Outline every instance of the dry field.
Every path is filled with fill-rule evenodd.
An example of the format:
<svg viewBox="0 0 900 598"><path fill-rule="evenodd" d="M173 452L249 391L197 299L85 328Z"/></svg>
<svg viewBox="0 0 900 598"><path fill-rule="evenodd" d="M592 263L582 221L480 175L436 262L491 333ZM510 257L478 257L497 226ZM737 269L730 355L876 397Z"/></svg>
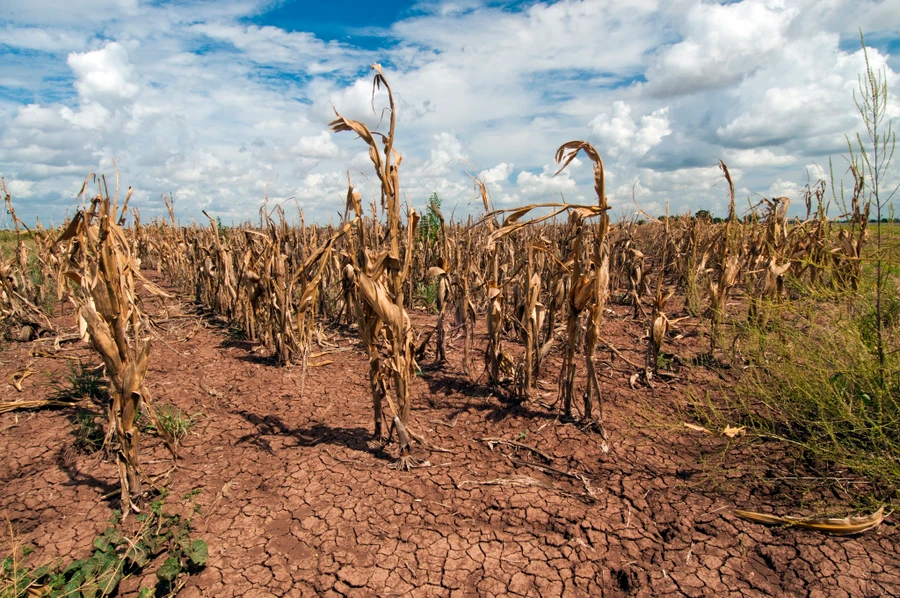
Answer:
<svg viewBox="0 0 900 598"><path fill-rule="evenodd" d="M391 596L565 596L731 595L871 596L900 595L900 535L890 509L898 503L900 417L895 324L900 317L894 225L875 223L862 169L839 222L830 219L825 182L808 187L802 218L788 220L789 198L767 198L746 214L737 214L729 168L719 163L732 208L722 221L686 216L613 223L609 220L601 155L585 141L566 142L555 155L562 171L579 153L594 163L596 204L548 203L499 212L475 175L485 212L465 222L448 222L436 201L421 215L402 207L391 98L391 122L383 135L338 115L331 128L355 133L367 145L381 188L371 208L349 182L343 221L337 226L291 225L280 208L263 207L258 221L234 227L182 225L174 217L145 222L114 183L90 177L84 187L84 210L58 230L26 230L3 188L16 230L4 234L0 255L0 318L5 336L0 364L0 511L4 516L0 596ZM378 69L375 85L391 89Z"/></svg>

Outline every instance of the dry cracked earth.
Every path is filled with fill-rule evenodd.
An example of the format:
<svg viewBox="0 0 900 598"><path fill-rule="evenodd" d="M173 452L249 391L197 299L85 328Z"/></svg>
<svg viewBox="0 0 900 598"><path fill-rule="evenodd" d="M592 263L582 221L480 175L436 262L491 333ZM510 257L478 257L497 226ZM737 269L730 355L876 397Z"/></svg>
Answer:
<svg viewBox="0 0 900 598"><path fill-rule="evenodd" d="M610 451L604 454L597 433L560 421L554 399L559 356L552 356L535 400L517 406L503 403L480 381L467 379L459 366L460 341L448 349L449 363L439 369L422 359L423 373L414 381L412 424L430 446L413 445L424 466L405 473L391 468L397 446L373 444L366 360L352 332L331 331L325 352L306 369L274 366L250 343L230 340L224 329L187 302L171 300L166 310L150 301L147 310L161 322L147 381L157 405L170 404L196 417L181 445L181 460L166 480L168 509L190 515L196 535L209 541L208 566L188 579L179 596L761 596L900 596L900 537L892 516L876 529L857 537L835 537L795 529L769 528L735 518L735 507L790 515L830 506L839 510L848 501L846 482L813 479L775 443L705 434L683 428L688 395L713 388L720 378L701 367L683 369L671 383L633 389L628 385L630 366L605 351L600 357ZM89 556L93 538L107 526L116 499L102 499L118 487L114 464L73 451L72 409L48 409L0 414L0 513L42 560ZM66 360L32 356L53 345L51 339L5 345L0 365L4 379L28 362L38 373L25 380L21 394L4 381L0 400L47 397ZM632 361L640 361L640 324L611 317L603 334ZM158 439L144 435L142 457L151 476L172 465ZM155 581L151 566L145 576L124 579L118 593L135 597L141 584ZM90 360L90 352L82 343L61 344L61 353ZM692 338L672 340L675 354L690 353ZM485 438L501 438L539 449L542 454L515 445L485 442ZM61 315L60 326L71 326L72 315Z"/></svg>

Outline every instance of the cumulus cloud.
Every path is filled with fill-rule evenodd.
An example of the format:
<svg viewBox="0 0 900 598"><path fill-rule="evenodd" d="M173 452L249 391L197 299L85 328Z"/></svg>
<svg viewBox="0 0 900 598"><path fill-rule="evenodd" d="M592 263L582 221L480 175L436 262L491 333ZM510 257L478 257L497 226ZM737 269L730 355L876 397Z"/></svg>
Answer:
<svg viewBox="0 0 900 598"><path fill-rule="evenodd" d="M501 163L491 168L483 171L480 174L482 182L486 185L501 188L507 183L510 175L512 174L514 165L510 163Z"/></svg>
<svg viewBox="0 0 900 598"><path fill-rule="evenodd" d="M646 91L652 94L665 96L692 93L725 86L735 83L769 61L785 44L785 34L792 19L797 16L798 10L782 3L763 0L745 0L728 4L708 3L696 3L688 10L681 28L682 41L661 47L646 73Z"/></svg>
<svg viewBox="0 0 900 598"><path fill-rule="evenodd" d="M368 34L384 42L377 49L321 39L315 32L251 24L252 19L272 7L268 0L224 0L217 2L140 3L135 0L33 0L13 6L0 27L1 85L9 93L0 95L0 173L16 183L23 218L50 211L59 222L86 172L110 172L115 157L123 182L138 188L133 204L149 216L166 213L159 194L174 192L180 218L198 214L202 206L230 221L254 216L262 199L302 207L308 221L327 221L342 211L348 173L369 202L377 185L365 145L352 134L326 132L335 111L384 133L389 123L386 92L373 89L370 63L381 62L395 92L403 200L420 209L434 191L457 217L483 209L466 171L478 170L498 204L509 206L547 200L595 201L590 168L578 162L557 177L551 160L560 144L578 138L593 142L605 160L609 198L615 209L631 210L632 194L651 210L722 209L726 196L715 162L725 159L745 196L798 193L807 180L805 165L826 163L862 125L851 97L865 64L855 39L857 23L871 33L870 64L886 73L890 89L897 88L897 57L889 55L889 40L900 37L900 15L891 3L872 0L747 0L732 2L538 2L516 7L474 0L420 3L415 15ZM900 106L891 95L889 116L900 116Z"/></svg>
<svg viewBox="0 0 900 598"><path fill-rule="evenodd" d="M724 121L716 130L716 135L723 144L739 147L783 145L795 150L804 145L813 150L840 151L845 144L844 134L862 125L853 98L854 91L858 94L858 74L865 70L865 61L862 50L847 53L839 48L839 36L835 34L820 34L808 39L798 40L789 46L775 63L749 77L731 93L735 100ZM878 71L884 70L889 88L898 81L897 74L887 68L886 58L874 47L868 50L870 65ZM900 115L900 104L894 96L889 104L889 114Z"/></svg>
<svg viewBox="0 0 900 598"><path fill-rule="evenodd" d="M133 80L135 75L133 66L130 62L127 50L118 42L110 42L103 49L82 53L73 53L68 56L67 62L76 78L75 87L79 94L84 100L97 102L103 105L118 106L134 99L139 91L139 87Z"/></svg>
<svg viewBox="0 0 900 598"><path fill-rule="evenodd" d="M81 106L79 110L75 111L68 107L63 107L59 110L61 118L80 129L97 130L104 126L108 122L111 115L110 111L98 103L94 102L89 102Z"/></svg>
<svg viewBox="0 0 900 598"><path fill-rule="evenodd" d="M422 167L419 171L419 175L430 177L444 177L451 175L451 167L453 163L459 161L464 163L467 159L467 155L462 145L458 139L453 133L443 132L433 136L434 144L430 151L430 158Z"/></svg>
<svg viewBox="0 0 900 598"><path fill-rule="evenodd" d="M735 149L725 152L724 159L728 165L743 168L751 168L777 165L777 166L793 164L797 159L793 156L782 152L776 153L768 148L762 148L760 149Z"/></svg>
<svg viewBox="0 0 900 598"><path fill-rule="evenodd" d="M519 172L516 179L517 188L523 197L536 200L550 201L554 199L559 199L560 195L568 196L569 201L576 199L577 185L575 180L571 176L570 168L577 166L574 161L567 169L558 175L554 176L556 169L549 165L545 165L540 173L536 174L524 170Z"/></svg>
<svg viewBox="0 0 900 598"><path fill-rule="evenodd" d="M335 158L340 154L340 150L334 142L330 133L324 131L316 136L307 136L300 138L296 145L293 146L292 152L301 157L314 158Z"/></svg>
<svg viewBox="0 0 900 598"><path fill-rule="evenodd" d="M614 101L612 114L600 114L593 119L590 124L592 131L612 158L624 155L632 157L641 157L660 142L662 138L672 132L668 118L668 107L661 108L641 117L637 122L631 118L631 107L623 101Z"/></svg>
<svg viewBox="0 0 900 598"><path fill-rule="evenodd" d="M27 199L33 195L34 181L26 181L13 179L13 180L6 181L6 187L12 197L19 199Z"/></svg>

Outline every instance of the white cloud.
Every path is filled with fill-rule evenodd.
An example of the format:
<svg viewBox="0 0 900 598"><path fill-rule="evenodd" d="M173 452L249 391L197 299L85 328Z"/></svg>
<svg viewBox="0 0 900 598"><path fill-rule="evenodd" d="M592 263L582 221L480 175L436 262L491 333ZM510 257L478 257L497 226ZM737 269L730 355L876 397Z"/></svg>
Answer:
<svg viewBox="0 0 900 598"><path fill-rule="evenodd" d="M892 3L872 0L746 0L724 4L699 1L615 3L568 0L509 8L474 0L420 4L416 16L367 33L386 41L380 49L354 47L352 36L341 42L326 41L309 32L251 25L247 21L272 7L268 0L224 0L217 2L140 3L135 0L34 0L13 5L0 28L1 85L13 91L0 99L0 173L30 195L19 215L55 214L57 222L72 205L70 188L90 172L110 172L115 157L124 184L137 187L134 203L148 217L165 212L159 194L175 192L179 217L188 217L206 206L227 220L254 217L264 195L288 209L296 200L310 221L327 221L342 211L348 173L369 204L376 181L364 144L352 134L326 132L335 111L384 132L389 124L384 90L372 94L371 62L382 62L395 93L403 200L419 208L437 191L448 215L481 211L481 202L465 172L477 169L500 206L558 199L594 203L591 168L582 159L554 179L553 153L564 141L591 140L605 160L609 200L618 211L632 209L631 192L651 211L711 209L718 214L728 205L716 160L727 161L743 195L797 192L806 182L805 164L827 164L828 154L844 151L845 137L862 127L851 96L864 63L854 41L858 23L881 44L869 50L872 65L886 68L890 90L897 88L897 56L886 56L887 40L900 38L900 13ZM894 95L888 113L900 114Z"/></svg>
<svg viewBox="0 0 900 598"><path fill-rule="evenodd" d="M96 102L89 102L81 106L78 111L74 111L68 107L62 107L60 110L60 115L65 121L69 122L77 128L91 130L98 130L108 123L110 118L111 114L105 107Z"/></svg>
<svg viewBox="0 0 900 598"><path fill-rule="evenodd" d="M83 48L87 41L85 36L77 32L71 32L60 29L55 29L35 27L21 27L17 28L7 25L4 29L0 29L0 43L16 48L49 52L63 51Z"/></svg>
<svg viewBox="0 0 900 598"><path fill-rule="evenodd" d="M570 170L575 162L559 175L555 176L556 169L550 165L545 165L541 173L536 174L526 171L520 171L516 179L517 188L523 197L541 201L550 201L559 200L560 194L564 195L569 202L576 202L578 188L575 180L571 178Z"/></svg>
<svg viewBox="0 0 900 598"><path fill-rule="evenodd" d="M325 131L316 136L307 136L300 138L296 145L292 148L292 152L298 156L310 158L335 158L340 154L340 150L333 140L329 132Z"/></svg>
<svg viewBox="0 0 900 598"><path fill-rule="evenodd" d="M6 187L12 198L17 199L26 199L32 196L33 192L34 182L30 181L17 180L13 179L5 182Z"/></svg>
<svg viewBox="0 0 900 598"><path fill-rule="evenodd" d="M75 87L82 98L89 101L95 101L106 106L118 106L135 98L139 91L139 86L134 81L134 66L130 63L127 50L118 42L110 42L103 49L82 53L73 53L68 56L67 62L76 76Z"/></svg>
<svg viewBox="0 0 900 598"><path fill-rule="evenodd" d="M776 153L766 147L759 149L734 149L726 151L723 159L729 167L752 168L764 166L779 166L792 164L796 162L796 157L783 153Z"/></svg>
<svg viewBox="0 0 900 598"><path fill-rule="evenodd" d="M124 16L132 16L138 14L138 0L80 0L76 3L69 0L33 0L26 2L13 2L4 5L4 10L8 19L14 23L42 26L48 24L55 24L61 26L70 26L74 23L95 23L110 20Z"/></svg>
<svg viewBox="0 0 900 598"><path fill-rule="evenodd" d="M368 54L335 42L324 43L311 33L303 32L289 32L273 26L241 26L219 23L195 24L192 30L215 40L229 43L255 62L265 64L278 64L289 65L312 74L322 74L346 68L357 70L359 61Z"/></svg>
<svg viewBox="0 0 900 598"><path fill-rule="evenodd" d="M788 197L794 199L799 197L803 189L801 185L794 181L787 181L778 179L768 187L763 195L768 198L781 197Z"/></svg>
<svg viewBox="0 0 900 598"><path fill-rule="evenodd" d="M507 183L510 175L512 174L514 165L510 163L500 163L492 168L482 171L480 174L482 182L486 185L501 187Z"/></svg>
<svg viewBox="0 0 900 598"><path fill-rule="evenodd" d="M46 131L58 130L62 125L62 121L57 110L46 108L36 104L29 104L19 108L14 124L24 128L41 130Z"/></svg>
<svg viewBox="0 0 900 598"><path fill-rule="evenodd" d="M433 136L434 144L430 151L430 158L419 171L419 175L430 177L443 177L450 176L451 172L451 165L455 162L464 162L468 159L466 153L461 143L453 133L443 132Z"/></svg>
<svg viewBox="0 0 900 598"><path fill-rule="evenodd" d="M862 50L851 53L840 51L838 35L823 33L791 44L771 67L760 70L732 91L733 107L726 112L726 122L715 130L718 138L727 144L746 147L791 144L809 146L818 145L822 150L839 151L845 145L844 134L862 125L853 98L853 93L858 91L857 75L866 68ZM871 66L877 70L887 68L885 57L876 49L870 48L868 52ZM900 115L900 104L894 96L890 101L889 113ZM897 74L886 70L889 90L898 80Z"/></svg>
<svg viewBox="0 0 900 598"><path fill-rule="evenodd" d="M681 32L683 40L660 49L647 71L647 92L658 95L679 95L726 86L735 83L765 64L786 44L785 33L791 21L798 13L797 9L785 7L785 3L760 0L746 0L727 4L709 3L696 3L687 12Z"/></svg>
<svg viewBox="0 0 900 598"><path fill-rule="evenodd" d="M623 155L634 157L639 157L644 155L655 146L660 143L661 139L672 132L668 118L668 108L664 107L641 117L637 123L631 118L631 107L623 101L614 101L612 115L604 114L597 115L590 123L591 129L609 155L616 157Z"/></svg>

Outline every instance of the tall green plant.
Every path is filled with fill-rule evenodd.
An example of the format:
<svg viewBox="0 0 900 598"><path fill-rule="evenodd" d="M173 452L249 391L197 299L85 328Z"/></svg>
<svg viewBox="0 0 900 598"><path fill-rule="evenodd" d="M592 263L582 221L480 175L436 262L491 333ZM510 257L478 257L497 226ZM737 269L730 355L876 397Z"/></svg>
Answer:
<svg viewBox="0 0 900 598"><path fill-rule="evenodd" d="M429 199L429 204L426 211L419 224L419 233L423 241L429 244L437 242L440 233L441 225L440 209L441 207L441 200L437 193L433 192Z"/></svg>
<svg viewBox="0 0 900 598"><path fill-rule="evenodd" d="M885 287L884 259L882 237L882 213L890 203L900 184L889 193L885 194L882 185L891 165L896 145L896 137L891 120L887 118L888 92L886 69L877 70L871 65L863 34L859 32L866 68L864 73L859 76L858 93L854 91L854 99L866 130L865 140L861 132L856 134L856 148L848 137L851 168L854 177L863 184L866 204L875 208L876 224L875 283L876 347L881 377L884 378L885 358L883 308L883 298Z"/></svg>

